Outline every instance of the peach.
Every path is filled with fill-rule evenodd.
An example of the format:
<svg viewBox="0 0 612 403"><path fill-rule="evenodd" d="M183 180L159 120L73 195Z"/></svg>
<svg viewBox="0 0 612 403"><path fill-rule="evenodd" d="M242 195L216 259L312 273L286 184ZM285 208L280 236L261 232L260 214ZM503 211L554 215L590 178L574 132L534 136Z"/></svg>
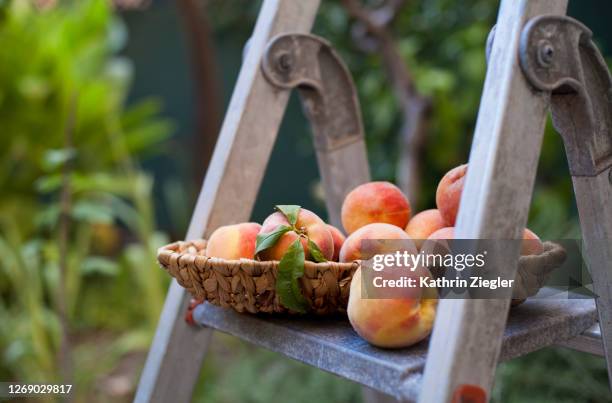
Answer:
<svg viewBox="0 0 612 403"><path fill-rule="evenodd" d="M256 238L262 226L257 223L242 223L240 224L222 226L216 229L211 235L207 243L206 252L206 256L233 260L242 258L253 259L256 246Z"/></svg>
<svg viewBox="0 0 612 403"><path fill-rule="evenodd" d="M414 241L418 249L420 249L424 241L435 232L447 226L438 209L429 209L416 214L409 222L405 231Z"/></svg>
<svg viewBox="0 0 612 403"><path fill-rule="evenodd" d="M533 232L529 229L525 228L523 235L523 240L521 250L521 255L538 255L544 253L544 246L539 237Z"/></svg>
<svg viewBox="0 0 612 403"><path fill-rule="evenodd" d="M445 221L447 226L454 226L455 224L458 211L468 165L464 164L453 169L446 173L438 185L436 193L436 204L439 211Z"/></svg>
<svg viewBox="0 0 612 403"><path fill-rule="evenodd" d="M337 228L327 223L327 228L332 236L334 247L334 252L332 260L337 261L339 260L339 256L340 250L342 246L346 239L345 235Z"/></svg>
<svg viewBox="0 0 612 403"><path fill-rule="evenodd" d="M538 255L544 252L544 246L539 237L533 232L526 227L523 234L523 241L521 247L521 255ZM514 307L521 305L526 299L523 298L519 299L511 299L511 306Z"/></svg>
<svg viewBox="0 0 612 403"><path fill-rule="evenodd" d="M426 338L431 332L434 322L437 304L437 291L433 288L427 288L420 293L420 297L387 299L371 299L362 297L362 289L361 268L358 268L353 277L351 284L347 311L349 320L353 328L360 336L373 345L385 348L398 348L410 346Z"/></svg>
<svg viewBox="0 0 612 403"><path fill-rule="evenodd" d="M298 217L295 227L297 231L292 230L282 235L276 243L271 247L260 252L259 257L263 260L281 260L285 252L296 239L300 238L304 249L306 259L311 260L308 244L308 239L314 242L319 248L326 259L331 260L334 254L334 242L331 234L323 220L315 214L307 209L301 208ZM290 226L290 224L285 216L280 212L275 212L266 218L261 227L260 234L268 233L273 231L280 225Z"/></svg>
<svg viewBox="0 0 612 403"><path fill-rule="evenodd" d="M450 253L450 245L443 241L454 239L454 227L444 227L432 233L423 243L421 249L425 253L431 254L442 253Z"/></svg>
<svg viewBox="0 0 612 403"><path fill-rule="evenodd" d="M530 255L536 255L544 252L544 247L539 237L529 229L525 228L523 235L523 241L521 245L521 256ZM429 253L439 252L439 247L443 246L437 242L433 244L427 243L430 241L454 239L454 227L446 227L433 233L429 238L424 249ZM526 299L511 299L511 306L514 307L522 304ZM448 251L448 245L446 245L447 249Z"/></svg>
<svg viewBox="0 0 612 403"><path fill-rule="evenodd" d="M521 245L521 255L536 255L540 254L544 252L544 248L543 244L538 236L533 232L529 229L525 228L523 235L523 241ZM445 240L454 239L454 227L445 227L431 234L428 240Z"/></svg>
<svg viewBox="0 0 612 403"><path fill-rule="evenodd" d="M378 253L392 253L396 250L391 250L383 245L377 246L373 245L369 245L368 250L364 250L362 243L363 240L403 240L402 244L406 248L409 253L417 253L416 247L411 239L403 230L396 226L384 223L373 223L360 228L349 236L344 243L340 251L339 256L340 262L350 262L356 260L366 260Z"/></svg>
<svg viewBox="0 0 612 403"><path fill-rule="evenodd" d="M398 187L388 182L371 182L359 186L352 190L346 197L343 203L341 213L342 223L347 234L351 234L360 228L368 224L375 223L386 223L394 225L404 229L409 221L411 214L411 208L408 200Z"/></svg>
<svg viewBox="0 0 612 403"><path fill-rule="evenodd" d="M454 239L454 227L444 227L432 233L427 239L430 240L445 240Z"/></svg>

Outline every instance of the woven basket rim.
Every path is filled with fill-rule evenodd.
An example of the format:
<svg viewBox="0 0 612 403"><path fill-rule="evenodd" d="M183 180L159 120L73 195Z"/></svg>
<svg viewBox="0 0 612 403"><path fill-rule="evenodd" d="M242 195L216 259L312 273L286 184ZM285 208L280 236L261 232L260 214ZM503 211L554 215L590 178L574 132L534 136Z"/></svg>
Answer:
<svg viewBox="0 0 612 403"><path fill-rule="evenodd" d="M239 312L262 313L286 313L291 311L282 305L274 287L280 261L260 261L252 259L233 260L209 257L204 254L207 242L203 239L186 241L177 241L158 248L157 260L162 267L196 298L202 298L216 305L233 308ZM312 309L311 313L322 315L338 312L345 312L351 280L355 271L361 266L361 261L357 260L349 263L329 262L318 263L310 261L305 262L303 275L300 279L300 286ZM565 260L565 250L561 245L550 242L544 242L544 252L538 255L520 256L516 285L521 287L520 296L529 297L539 290L551 271Z"/></svg>
<svg viewBox="0 0 612 403"><path fill-rule="evenodd" d="M164 258L169 259L174 256L179 257L187 257L191 256L205 258L213 264L225 265L240 264L246 261L257 266L267 267L271 264L277 267L280 261L276 260L264 261L253 259L244 258L240 259L226 259L208 256L200 254L195 254L188 250L191 245L198 250L204 250L207 242L205 239L197 239L188 241L177 241L160 247L157 252L157 256L160 261ZM560 244L549 241L543 242L544 250L540 255L527 255L519 256L519 261L536 260L542 260L549 259L552 255L563 256L560 260L565 260L564 249ZM304 265L321 267L322 266L332 264L337 267L350 269L356 264L360 264L359 260L348 262L337 262L333 261L321 262L315 262L306 260Z"/></svg>
<svg viewBox="0 0 612 403"><path fill-rule="evenodd" d="M160 262L168 261L173 258L188 258L192 256L206 259L214 266L223 266L240 264L248 262L254 266L268 267L272 265L276 268L281 261L275 260L265 261L245 258L239 259L227 259L207 256L202 254L193 253L187 249L192 246L197 250L204 250L207 242L205 239L197 239L188 241L177 241L160 247L157 252L157 257ZM342 270L350 270L359 264L359 260L345 263L333 261L321 262L316 262L305 260L305 267L320 268L327 266L332 266Z"/></svg>
<svg viewBox="0 0 612 403"><path fill-rule="evenodd" d="M189 241L179 241L164 246L158 249L157 260L162 267L196 298L202 298L218 306L231 307L239 312L262 313L293 313L290 309L283 306L275 290L276 279L279 269L279 261L259 261L250 259L232 260L205 256L206 240L198 239ZM359 262L341 263L332 261L320 263L305 261L303 276L299 280L300 288L310 307L309 313L320 315L346 312L350 283L353 273L359 268Z"/></svg>

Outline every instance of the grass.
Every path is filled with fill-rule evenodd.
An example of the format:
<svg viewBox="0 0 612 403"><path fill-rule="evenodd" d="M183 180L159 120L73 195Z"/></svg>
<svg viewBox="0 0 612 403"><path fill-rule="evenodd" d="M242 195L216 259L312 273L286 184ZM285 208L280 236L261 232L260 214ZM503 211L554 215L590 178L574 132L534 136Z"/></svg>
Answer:
<svg viewBox="0 0 612 403"><path fill-rule="evenodd" d="M272 352L252 346L236 338L215 332L210 353L204 365L195 395L194 402L211 403L267 403L271 401L286 402L332 403L361 402L361 390L359 386L351 382Z"/></svg>
<svg viewBox="0 0 612 403"><path fill-rule="evenodd" d="M299 403L346 403L361 402L361 387L349 381L269 351L255 347L231 336L215 333L210 351L205 362L194 397L194 402L207 403L266 403L272 401ZM561 348L550 347L503 364L498 367L495 386L492 395L491 402L517 403L612 402L612 395L608 387L604 358Z"/></svg>

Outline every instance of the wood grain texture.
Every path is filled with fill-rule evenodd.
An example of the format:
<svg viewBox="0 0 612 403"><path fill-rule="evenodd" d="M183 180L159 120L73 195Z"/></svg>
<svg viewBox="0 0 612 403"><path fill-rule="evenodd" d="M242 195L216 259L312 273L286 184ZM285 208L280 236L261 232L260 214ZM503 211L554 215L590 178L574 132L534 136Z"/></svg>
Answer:
<svg viewBox="0 0 612 403"><path fill-rule="evenodd" d="M203 324L238 337L254 344L332 373L403 401L417 400L421 386L423 368L428 357L428 343L425 341L404 349L383 349L372 346L355 333L348 321L343 317L326 319L307 317L270 317L240 314L230 310L207 304L194 309L194 319ZM502 338L503 344L500 360L508 360L578 335L595 323L597 316L594 302L590 299L533 299L512 310ZM368 393L368 397L389 398L381 395Z"/></svg>
<svg viewBox="0 0 612 403"><path fill-rule="evenodd" d="M196 239L209 234L219 226L248 220L285 110L289 95L288 91L276 89L267 82L261 73L260 64L266 45L273 36L287 32L310 32L320 1L316 0L288 1L278 0L266 0L263 4L221 130L185 239ZM148 355L135 398L135 402L189 402L212 331L190 327L183 319L188 297L185 291L173 280L165 303L151 349Z"/></svg>
<svg viewBox="0 0 612 403"><path fill-rule="evenodd" d="M558 345L564 347L573 349L578 351L585 352L595 355L604 356L604 352L601 333L599 324L597 323L579 335L575 337L559 342Z"/></svg>
<svg viewBox="0 0 612 403"><path fill-rule="evenodd" d="M528 19L541 14L565 14L567 0L502 0L501 6L469 162L469 166L455 233L457 239L521 239L528 213L542 140L549 99L547 94L534 92L527 83L518 64L519 37L522 29ZM429 357L425 370L420 402L449 402L458 385L467 384L479 385L489 393L492 385L510 300L447 300L441 300L430 345ZM519 251L516 245L496 253L500 273L512 279L515 274Z"/></svg>
<svg viewBox="0 0 612 403"><path fill-rule="evenodd" d="M291 89L297 87L305 114L310 124L320 172L325 193L324 197L331 222L334 226L340 227L340 213L342 204L347 193L357 186L370 180L369 168L368 164L361 113L357 92L351 75L346 65L331 45L324 39L314 35L290 34L276 37L269 45L262 66L263 74L272 83L280 88ZM289 66L284 68L282 60Z"/></svg>
<svg viewBox="0 0 612 403"><path fill-rule="evenodd" d="M603 350L607 364L609 381L612 386L612 211L610 207L612 203L612 171L607 170L594 177L584 177L576 176L572 177L584 243L585 255L593 283L594 291L597 296L596 300L601 331L601 339L603 343Z"/></svg>
<svg viewBox="0 0 612 403"><path fill-rule="evenodd" d="M369 167L366 152L365 142L362 138L361 140L331 151L325 150L317 150L317 157L319 169L325 191L326 206L328 211L330 223L338 228L342 228L341 217L341 207L345 197L352 189L361 184L368 182L370 179Z"/></svg>

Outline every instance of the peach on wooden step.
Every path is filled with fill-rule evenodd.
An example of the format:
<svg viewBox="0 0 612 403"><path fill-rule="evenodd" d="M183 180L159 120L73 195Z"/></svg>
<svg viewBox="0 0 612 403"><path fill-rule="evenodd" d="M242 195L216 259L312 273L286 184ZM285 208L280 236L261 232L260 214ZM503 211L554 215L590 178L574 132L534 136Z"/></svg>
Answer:
<svg viewBox="0 0 612 403"><path fill-rule="evenodd" d="M406 227L411 215L411 208L408 200L398 187L388 182L371 182L361 185L352 190L346 197L343 203L341 213L342 223L347 234L351 234L360 228L368 224L375 223L386 223L397 226L403 229Z"/></svg>
<svg viewBox="0 0 612 403"><path fill-rule="evenodd" d="M385 348L398 348L410 346L426 338L431 332L434 322L437 304L437 293L435 288L427 288L412 297L389 299L375 299L365 298L362 294L362 268L358 268L354 275L351 284L347 311L350 322L353 328L358 334L372 345Z"/></svg>
<svg viewBox="0 0 612 403"><path fill-rule="evenodd" d="M255 223L241 223L232 225L222 226L216 229L211 235L208 240L205 254L210 257L216 257L231 260L243 258L253 259L256 245L256 238L262 225Z"/></svg>

